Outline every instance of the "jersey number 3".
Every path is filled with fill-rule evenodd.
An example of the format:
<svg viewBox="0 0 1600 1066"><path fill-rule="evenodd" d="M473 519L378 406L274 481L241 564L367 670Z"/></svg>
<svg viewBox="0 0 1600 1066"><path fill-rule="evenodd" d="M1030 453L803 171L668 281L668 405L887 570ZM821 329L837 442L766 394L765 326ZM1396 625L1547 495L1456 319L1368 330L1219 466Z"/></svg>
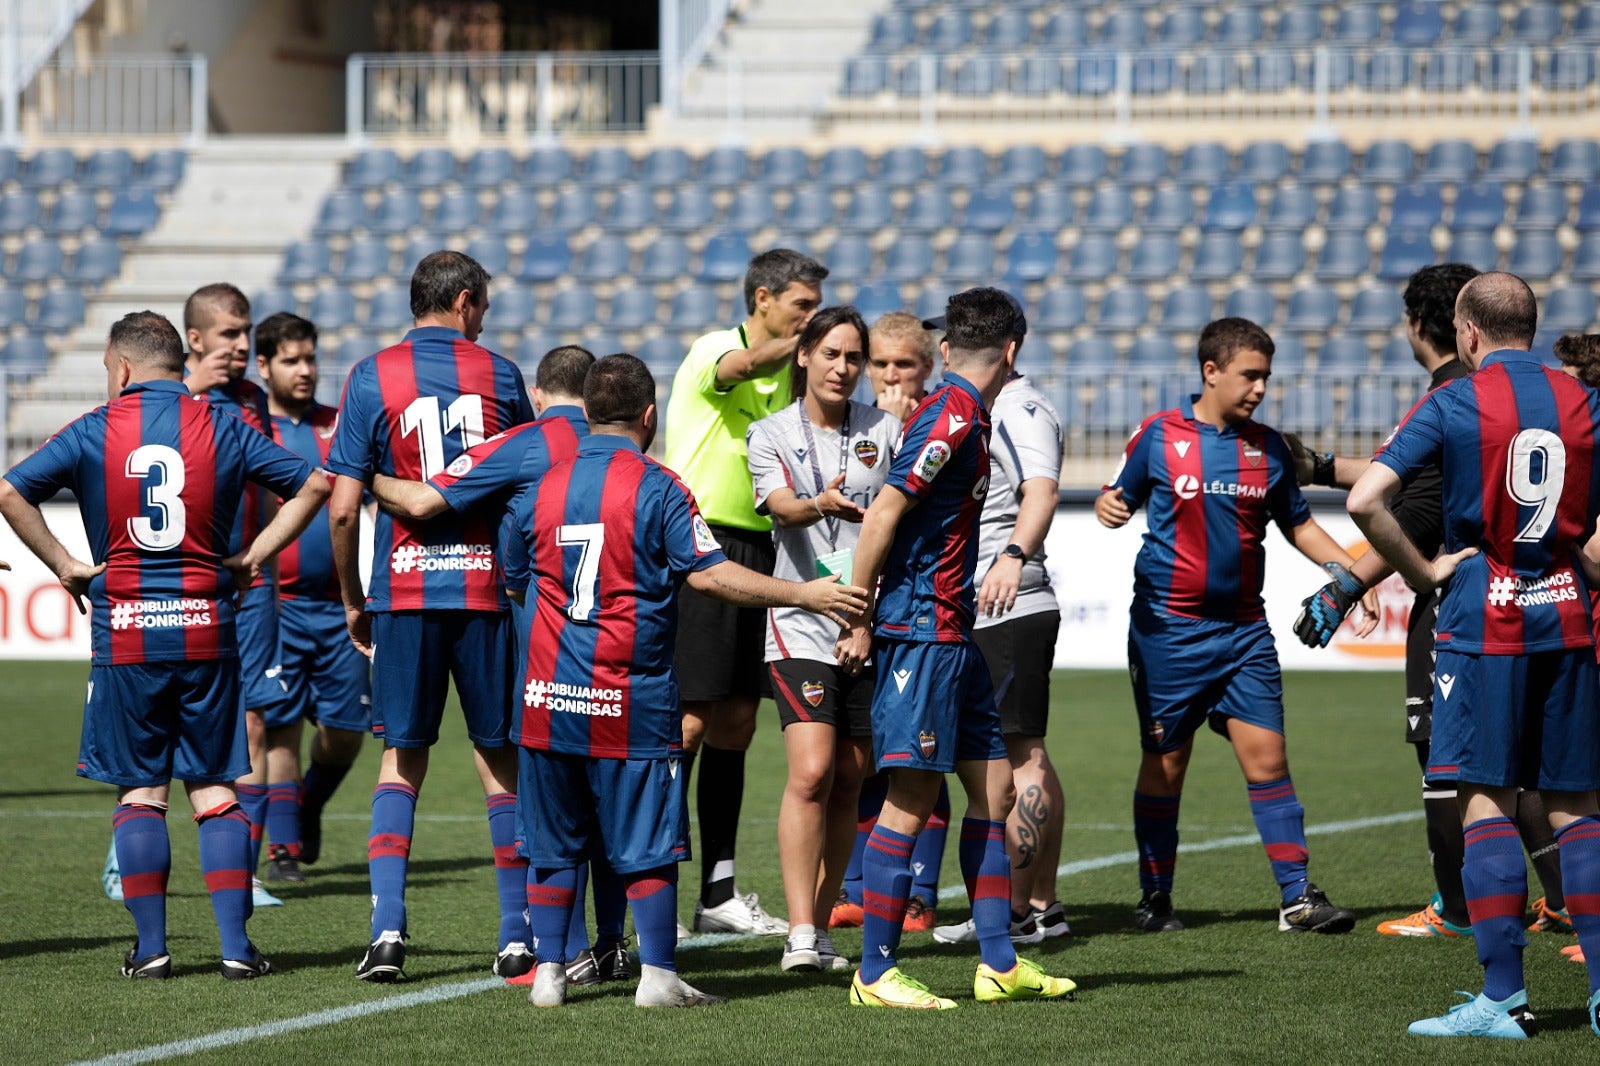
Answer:
<svg viewBox="0 0 1600 1066"><path fill-rule="evenodd" d="M1517 504L1537 509L1515 537L1516 542L1538 542L1546 535L1555 517L1564 486L1566 457L1564 445L1559 436L1546 429L1524 429L1512 439L1507 461L1506 491Z"/></svg>
<svg viewBox="0 0 1600 1066"><path fill-rule="evenodd" d="M185 486L185 467L181 454L169 445L146 444L135 449L126 460L126 476L144 483L141 512L154 511L155 517L138 516L127 520L128 533L139 547L152 551L167 551L179 547L184 539L186 523L186 508L181 494Z"/></svg>

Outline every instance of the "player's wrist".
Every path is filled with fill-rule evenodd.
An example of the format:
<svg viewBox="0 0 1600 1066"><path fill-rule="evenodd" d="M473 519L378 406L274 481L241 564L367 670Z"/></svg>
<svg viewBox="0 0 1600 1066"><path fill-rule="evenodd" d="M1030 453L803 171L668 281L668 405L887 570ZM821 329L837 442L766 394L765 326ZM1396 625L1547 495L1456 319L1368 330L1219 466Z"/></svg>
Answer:
<svg viewBox="0 0 1600 1066"><path fill-rule="evenodd" d="M1318 486L1331 487L1336 487L1335 468L1336 464L1334 455L1330 452L1312 453L1313 465L1311 483Z"/></svg>

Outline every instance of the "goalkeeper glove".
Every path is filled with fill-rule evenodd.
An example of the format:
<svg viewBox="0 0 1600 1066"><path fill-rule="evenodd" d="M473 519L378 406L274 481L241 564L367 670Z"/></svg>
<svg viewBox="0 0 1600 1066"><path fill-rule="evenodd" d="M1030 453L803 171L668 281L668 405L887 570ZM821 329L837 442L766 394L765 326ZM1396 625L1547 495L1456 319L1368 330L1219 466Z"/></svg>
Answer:
<svg viewBox="0 0 1600 1066"><path fill-rule="evenodd" d="M1322 565L1332 579L1323 587L1302 602L1303 609L1294 626L1295 635L1307 646L1313 648L1326 647L1345 618L1359 601L1366 591L1366 586L1338 562L1330 562Z"/></svg>

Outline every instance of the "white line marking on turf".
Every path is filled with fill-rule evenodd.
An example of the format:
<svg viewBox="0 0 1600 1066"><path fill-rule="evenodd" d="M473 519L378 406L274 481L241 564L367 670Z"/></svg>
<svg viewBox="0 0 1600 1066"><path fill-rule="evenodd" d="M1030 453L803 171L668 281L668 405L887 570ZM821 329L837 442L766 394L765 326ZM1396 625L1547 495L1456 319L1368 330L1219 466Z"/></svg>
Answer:
<svg viewBox="0 0 1600 1066"><path fill-rule="evenodd" d="M224 1030L211 1034L85 1060L73 1066L134 1066L274 1037L385 1012L451 1000L505 987L504 980L493 978L445 985L258 1025ZM1422 811L1410 811L1306 826L1306 836L1330 835L1422 820ZM1127 851L1064 863L1057 868L1059 877L1137 862L1137 852ZM1260 837L1252 833L1227 836L1200 842L1180 845L1179 853L1190 854L1258 844ZM745 934L719 933L698 935L679 942L678 949L691 949L756 938ZM963 895L966 889L959 885L939 890L941 899Z"/></svg>

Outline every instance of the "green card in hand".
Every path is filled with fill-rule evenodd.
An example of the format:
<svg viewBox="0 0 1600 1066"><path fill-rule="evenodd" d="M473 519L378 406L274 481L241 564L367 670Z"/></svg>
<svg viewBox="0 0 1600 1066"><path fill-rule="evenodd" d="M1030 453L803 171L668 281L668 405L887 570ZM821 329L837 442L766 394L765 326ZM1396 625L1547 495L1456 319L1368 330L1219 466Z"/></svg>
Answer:
<svg viewBox="0 0 1600 1066"><path fill-rule="evenodd" d="M841 584L846 585L852 584L852 572L853 552L849 548L835 551L819 556L817 560L818 577L837 575Z"/></svg>

